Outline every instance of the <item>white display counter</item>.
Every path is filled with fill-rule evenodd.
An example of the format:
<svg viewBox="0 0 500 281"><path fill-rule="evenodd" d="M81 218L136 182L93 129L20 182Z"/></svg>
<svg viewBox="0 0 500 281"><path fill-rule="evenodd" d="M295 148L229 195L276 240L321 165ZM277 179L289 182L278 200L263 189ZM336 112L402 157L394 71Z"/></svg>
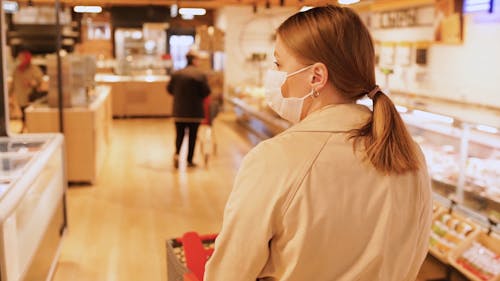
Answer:
<svg viewBox="0 0 500 281"><path fill-rule="evenodd" d="M37 135L21 135L13 137L0 137L0 155L2 168L0 172L0 275L1 281L40 280L49 280L58 258L61 240L66 227L65 198L66 185L64 164L63 137L59 134L41 134Z"/></svg>
<svg viewBox="0 0 500 281"><path fill-rule="evenodd" d="M106 74L97 74L95 78L96 83L102 85L107 85L111 87L112 103L112 113L114 117L138 117L151 116L155 117L166 116L172 116L173 97L167 93L166 86L171 77L163 75L152 75L126 76Z"/></svg>

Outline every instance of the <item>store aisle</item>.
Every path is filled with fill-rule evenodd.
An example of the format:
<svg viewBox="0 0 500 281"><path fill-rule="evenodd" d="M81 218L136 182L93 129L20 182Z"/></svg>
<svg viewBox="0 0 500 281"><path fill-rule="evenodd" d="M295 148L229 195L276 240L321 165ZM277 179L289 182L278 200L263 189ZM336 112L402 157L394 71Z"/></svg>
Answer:
<svg viewBox="0 0 500 281"><path fill-rule="evenodd" d="M201 167L183 172L178 172L173 168L172 157L174 146L174 127L172 119L132 119L114 120L112 144L102 172L96 185L92 186L71 186L68 192L68 210L69 228L63 243L59 263L53 280L58 281L97 281L104 280L109 281L166 280L165 242L167 238L175 237L192 230L202 233L211 233L219 231L224 205L232 185L233 180L242 158L251 147L250 142L235 132L231 115L223 115L214 125L218 146L218 155L211 160L209 169ZM201 158L198 154L194 161L201 164Z"/></svg>
<svg viewBox="0 0 500 281"><path fill-rule="evenodd" d="M135 281L139 280L158 281L166 281L166 262L165 243L168 238L177 237L188 231L196 231L200 233L213 233L219 231L224 206L238 168L243 157L252 147L250 140L244 129L236 124L232 115L226 114L220 116L214 126L218 147L218 154L211 160L209 168L201 167L180 172L173 169L172 156L174 145L174 125L172 119L122 119L113 121L112 143L101 175L95 186L71 186L67 193L69 227L62 245L61 254L53 281ZM442 269L431 264L427 264L425 271L420 273L421 280L442 275ZM202 164L198 149L195 162Z"/></svg>

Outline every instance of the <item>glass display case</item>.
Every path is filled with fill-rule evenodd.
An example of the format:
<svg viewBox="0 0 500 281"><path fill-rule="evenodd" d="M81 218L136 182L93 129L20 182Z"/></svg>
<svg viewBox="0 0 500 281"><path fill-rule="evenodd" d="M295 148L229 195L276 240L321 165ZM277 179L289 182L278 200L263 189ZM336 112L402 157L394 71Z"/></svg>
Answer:
<svg viewBox="0 0 500 281"><path fill-rule="evenodd" d="M166 26L159 24L149 23L144 25L142 29L136 28L117 28L114 34L115 40L115 54L116 60L114 72L119 75L166 75L167 68L171 67L171 61L163 58L166 53L166 41L167 39L165 30Z"/></svg>
<svg viewBox="0 0 500 281"><path fill-rule="evenodd" d="M6 139L5 138L0 140L0 157L1 161L0 180L0 198L1 198L13 181L15 179L21 176L22 172L27 164L39 150L43 147L44 141L33 141Z"/></svg>
<svg viewBox="0 0 500 281"><path fill-rule="evenodd" d="M432 180L434 191L490 218L496 222L500 222L500 136L498 129L488 126L466 122L447 116L415 109L409 110L403 107L399 107L402 116L416 142L420 145L425 155Z"/></svg>
<svg viewBox="0 0 500 281"><path fill-rule="evenodd" d="M429 98L425 99L413 96L390 94L395 104L414 139L421 147L426 157L434 192L485 216L495 222L500 222L500 125L499 121L500 110L488 108L484 110L473 105L455 104L451 102ZM225 98L234 106L240 123L244 124L262 137L271 137L289 127L290 123L280 118L266 105L264 97L264 89L259 87L240 86L233 88ZM371 108L371 101L367 98L358 102Z"/></svg>
<svg viewBox="0 0 500 281"><path fill-rule="evenodd" d="M43 135L21 135L13 137L0 137L0 155L2 168L0 174L0 235L1 239L0 248L0 280L5 281L32 280L47 280L56 265L58 249L66 223L66 218L64 208L65 177L64 160L62 135L56 134L47 134Z"/></svg>

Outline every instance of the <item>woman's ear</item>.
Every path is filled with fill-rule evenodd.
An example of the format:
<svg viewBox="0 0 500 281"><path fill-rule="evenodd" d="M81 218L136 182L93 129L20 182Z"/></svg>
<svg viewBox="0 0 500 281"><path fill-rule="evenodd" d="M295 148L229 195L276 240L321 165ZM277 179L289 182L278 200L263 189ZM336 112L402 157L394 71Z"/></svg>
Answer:
<svg viewBox="0 0 500 281"><path fill-rule="evenodd" d="M313 70L313 74L311 78L311 82L310 83L311 87L317 91L320 91L326 84L328 80L328 70L326 66L322 63L315 63L312 68Z"/></svg>

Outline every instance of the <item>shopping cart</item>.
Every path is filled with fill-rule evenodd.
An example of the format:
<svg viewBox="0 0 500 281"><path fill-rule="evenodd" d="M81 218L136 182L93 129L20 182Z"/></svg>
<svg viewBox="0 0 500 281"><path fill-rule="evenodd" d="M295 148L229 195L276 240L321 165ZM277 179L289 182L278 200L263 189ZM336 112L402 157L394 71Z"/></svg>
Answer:
<svg viewBox="0 0 500 281"><path fill-rule="evenodd" d="M166 245L167 259L167 265L168 281L202 281L206 262L213 252L215 239L217 235L215 234L201 236L194 232L188 232L183 235L182 238L176 238L168 240Z"/></svg>
<svg viewBox="0 0 500 281"><path fill-rule="evenodd" d="M204 120L201 122L200 131L198 134L199 145L201 154L203 156L203 160L206 168L208 165L208 163L212 155L215 155L217 151L217 146L215 136L212 128L213 122L220 110L220 102L210 96L204 99Z"/></svg>

